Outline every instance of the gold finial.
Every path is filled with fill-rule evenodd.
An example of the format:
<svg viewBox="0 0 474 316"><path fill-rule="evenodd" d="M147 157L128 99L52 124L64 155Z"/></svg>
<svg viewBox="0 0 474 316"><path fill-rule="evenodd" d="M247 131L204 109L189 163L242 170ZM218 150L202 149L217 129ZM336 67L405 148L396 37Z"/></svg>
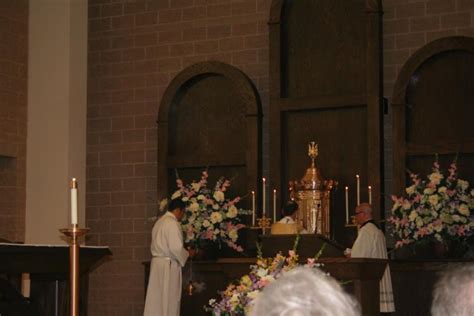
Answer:
<svg viewBox="0 0 474 316"><path fill-rule="evenodd" d="M72 178L70 185L72 187L70 188L77 189L77 182L76 178Z"/></svg>
<svg viewBox="0 0 474 316"><path fill-rule="evenodd" d="M314 162L315 159L318 155L318 144L317 144L313 141L311 141L309 145L308 143L308 155L312 160L312 167L313 169L315 165Z"/></svg>

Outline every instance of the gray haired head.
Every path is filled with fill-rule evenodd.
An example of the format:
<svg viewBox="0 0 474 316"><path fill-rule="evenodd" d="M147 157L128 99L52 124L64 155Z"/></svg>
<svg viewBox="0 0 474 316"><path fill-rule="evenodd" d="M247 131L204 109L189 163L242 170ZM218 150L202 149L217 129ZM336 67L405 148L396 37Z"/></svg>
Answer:
<svg viewBox="0 0 474 316"><path fill-rule="evenodd" d="M468 316L473 315L474 307L474 263L465 263L463 264L457 264L451 267L441 275L435 286L433 294L433 301L431 309L432 316Z"/></svg>
<svg viewBox="0 0 474 316"><path fill-rule="evenodd" d="M338 282L318 269L304 267L300 267L286 273L280 278L268 285L257 298L251 314L253 316L261 315L272 316L338 316L342 315L349 316L359 316L360 312L358 303L342 289Z"/></svg>

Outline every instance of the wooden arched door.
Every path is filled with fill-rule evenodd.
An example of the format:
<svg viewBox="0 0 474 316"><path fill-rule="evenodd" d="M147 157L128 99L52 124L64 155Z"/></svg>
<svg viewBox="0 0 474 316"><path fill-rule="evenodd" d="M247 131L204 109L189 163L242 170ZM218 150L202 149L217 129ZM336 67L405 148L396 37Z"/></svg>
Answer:
<svg viewBox="0 0 474 316"><path fill-rule="evenodd" d="M407 169L416 173L423 175L430 173L435 154L439 154L439 158L442 168L446 168L453 158L458 154L458 164L461 177L474 182L474 129L472 125L472 118L474 114L474 39L466 37L450 37L437 40L425 46L415 53L407 62L402 69L397 80L392 101L393 112L394 166L394 192L401 194L407 183Z"/></svg>
<svg viewBox="0 0 474 316"><path fill-rule="evenodd" d="M249 78L235 67L219 62L203 62L188 67L174 78L166 90L160 105L158 120L158 198L163 198L175 189L176 170L184 181L198 180L203 169L209 168L209 181L212 186L219 177L233 178L233 183L230 189L230 194L244 196L251 190L256 190L261 171L261 138L260 134L261 114L261 107L259 95ZM248 199L242 201L243 205L249 206Z"/></svg>

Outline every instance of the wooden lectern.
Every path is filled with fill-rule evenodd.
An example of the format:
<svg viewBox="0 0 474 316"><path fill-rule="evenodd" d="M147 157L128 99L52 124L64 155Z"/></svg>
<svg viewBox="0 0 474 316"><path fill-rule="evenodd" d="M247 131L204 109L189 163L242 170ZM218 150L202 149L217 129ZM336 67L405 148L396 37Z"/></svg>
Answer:
<svg viewBox="0 0 474 316"><path fill-rule="evenodd" d="M67 315L69 301L68 288L67 284L69 279L69 247L66 245L33 245L9 243L0 243L0 273L7 276L18 275L22 273L30 273L31 285L31 301L36 301L40 308L40 315ZM81 299L84 306L88 306L87 305L88 272L99 265L102 259L111 254L110 248L106 247L80 246ZM86 315L86 308L83 308L79 315Z"/></svg>

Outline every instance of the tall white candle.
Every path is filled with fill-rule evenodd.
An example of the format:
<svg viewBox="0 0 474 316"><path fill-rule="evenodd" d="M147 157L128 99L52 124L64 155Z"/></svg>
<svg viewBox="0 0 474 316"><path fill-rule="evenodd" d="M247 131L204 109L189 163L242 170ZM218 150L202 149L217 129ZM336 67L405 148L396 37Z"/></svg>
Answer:
<svg viewBox="0 0 474 316"><path fill-rule="evenodd" d="M250 192L252 193L252 226L255 226L255 191Z"/></svg>
<svg viewBox="0 0 474 316"><path fill-rule="evenodd" d="M266 215L266 202L265 204L266 198L266 179L264 178L262 178L262 217Z"/></svg>
<svg viewBox="0 0 474 316"><path fill-rule="evenodd" d="M360 178L358 174L356 176L356 185L357 183L356 189L357 201L357 205L360 205Z"/></svg>
<svg viewBox="0 0 474 316"><path fill-rule="evenodd" d="M346 218L346 222L348 225L349 221L349 206L348 195L348 191L349 189L347 185L345 188L345 204Z"/></svg>
<svg viewBox="0 0 474 316"><path fill-rule="evenodd" d="M71 182L71 221L72 225L74 225L78 224L77 215L77 182L75 178L73 178Z"/></svg>
<svg viewBox="0 0 474 316"><path fill-rule="evenodd" d="M368 200L369 204L372 204L372 187L370 186L368 186Z"/></svg>
<svg viewBox="0 0 474 316"><path fill-rule="evenodd" d="M274 189L273 192L273 222L275 223L277 218L276 213L276 189Z"/></svg>

